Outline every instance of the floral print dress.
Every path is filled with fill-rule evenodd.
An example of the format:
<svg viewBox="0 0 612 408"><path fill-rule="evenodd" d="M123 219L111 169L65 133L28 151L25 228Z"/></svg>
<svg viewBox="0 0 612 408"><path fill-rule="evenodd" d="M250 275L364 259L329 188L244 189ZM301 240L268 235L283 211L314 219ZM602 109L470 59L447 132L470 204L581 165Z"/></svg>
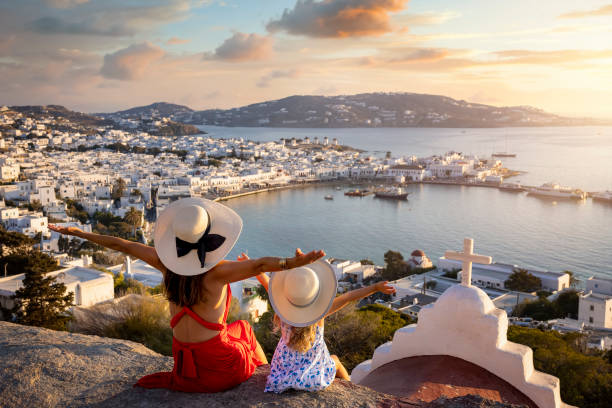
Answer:
<svg viewBox="0 0 612 408"><path fill-rule="evenodd" d="M336 372L336 366L328 351L324 338L324 329L322 325L317 325L315 339L311 348L305 354L288 347L291 331L291 326L281 321L281 337L277 346L272 360L270 373L268 377L265 392L271 392L280 393L288 389L315 391L325 389L333 382Z"/></svg>

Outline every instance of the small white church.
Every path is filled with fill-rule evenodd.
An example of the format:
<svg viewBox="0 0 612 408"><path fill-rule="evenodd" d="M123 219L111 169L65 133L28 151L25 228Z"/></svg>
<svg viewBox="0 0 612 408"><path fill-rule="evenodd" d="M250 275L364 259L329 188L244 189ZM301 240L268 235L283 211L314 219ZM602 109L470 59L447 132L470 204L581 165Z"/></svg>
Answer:
<svg viewBox="0 0 612 408"><path fill-rule="evenodd" d="M112 275L98 270L82 266L74 266L48 273L46 276L52 276L57 278L57 281L65 284L68 292L74 293L74 304L77 306L88 307L114 298L114 285ZM0 305L4 308L11 308L15 305L12 298L17 290L21 288L25 274L20 274L7 277L0 278Z"/></svg>

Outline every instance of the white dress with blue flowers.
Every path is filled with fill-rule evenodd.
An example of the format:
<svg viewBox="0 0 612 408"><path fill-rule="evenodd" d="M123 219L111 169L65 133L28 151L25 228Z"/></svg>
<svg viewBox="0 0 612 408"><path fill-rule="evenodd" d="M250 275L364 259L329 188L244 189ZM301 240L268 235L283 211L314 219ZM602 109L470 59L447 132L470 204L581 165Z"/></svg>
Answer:
<svg viewBox="0 0 612 408"><path fill-rule="evenodd" d="M336 372L336 365L330 355L324 340L324 327L317 324L315 339L311 348L303 354L287 346L290 337L291 327L281 321L281 337L277 346L272 360L270 373L268 377L265 392L271 392L280 393L288 389L315 391L325 389L333 382Z"/></svg>

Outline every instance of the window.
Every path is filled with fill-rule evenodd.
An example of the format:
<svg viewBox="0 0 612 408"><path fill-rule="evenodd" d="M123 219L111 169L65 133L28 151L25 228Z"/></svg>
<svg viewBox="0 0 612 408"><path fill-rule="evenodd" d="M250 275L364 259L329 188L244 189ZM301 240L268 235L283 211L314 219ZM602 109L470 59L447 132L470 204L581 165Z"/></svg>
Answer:
<svg viewBox="0 0 612 408"><path fill-rule="evenodd" d="M590 311L594 311L594 305L590 305Z"/></svg>
<svg viewBox="0 0 612 408"><path fill-rule="evenodd" d="M589 323L593 323L593 317L589 317Z"/></svg>

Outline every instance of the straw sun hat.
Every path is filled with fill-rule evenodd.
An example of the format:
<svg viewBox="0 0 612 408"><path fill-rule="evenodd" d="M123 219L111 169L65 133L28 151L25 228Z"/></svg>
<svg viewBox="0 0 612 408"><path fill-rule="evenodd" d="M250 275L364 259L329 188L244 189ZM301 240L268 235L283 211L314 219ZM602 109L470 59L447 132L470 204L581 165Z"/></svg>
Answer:
<svg viewBox="0 0 612 408"><path fill-rule="evenodd" d="M323 318L331 307L337 291L337 281L332 267L322 259L308 265L284 271L273 273L269 285L269 296L273 309L283 322L295 327L304 327L314 324Z"/></svg>
<svg viewBox="0 0 612 408"><path fill-rule="evenodd" d="M171 203L160 215L156 223L154 235L155 249L163 265L171 271L179 275L192 276L207 272L222 260L231 250L239 237L242 227L242 221L239 215L231 209L221 204L201 198L185 198Z"/></svg>

